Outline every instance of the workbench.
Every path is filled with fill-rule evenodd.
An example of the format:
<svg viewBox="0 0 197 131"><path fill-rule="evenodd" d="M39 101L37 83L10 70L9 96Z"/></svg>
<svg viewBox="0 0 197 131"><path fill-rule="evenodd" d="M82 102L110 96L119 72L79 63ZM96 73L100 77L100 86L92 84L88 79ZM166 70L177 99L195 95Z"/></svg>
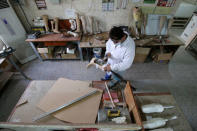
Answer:
<svg viewBox="0 0 197 131"><path fill-rule="evenodd" d="M32 120L33 117L43 113L42 111L37 108L36 109L36 105L44 95L52 86L52 85L56 82L51 80L49 81L33 81L29 84L24 93L13 110L8 119L7 122L1 122L0 124L0 128L6 128L13 129L17 131L21 130L21 129L25 130L38 129L60 130L66 130L76 128L109 128L120 129L122 126L117 124L113 125L87 124L73 124L65 123L51 116L49 116L43 119L38 122L33 123ZM136 102L140 105L154 103L159 103L165 105L172 105L176 107L172 109L168 109L161 113L154 114L150 114L154 117L163 117L165 118L170 116L170 117L175 115L178 116L178 120L169 121L165 127L170 127L174 129L174 131L193 131L176 103L175 99L173 97L170 93L134 93L134 98L135 96ZM139 126L136 124L130 124L126 125L122 125L124 126L122 127L127 127L131 126L134 128L139 129ZM96 85L102 87L104 86L104 84L100 83ZM20 105L20 103L22 103L27 100L28 101L26 104ZM132 107L135 108L137 107Z"/></svg>
<svg viewBox="0 0 197 131"><path fill-rule="evenodd" d="M138 47L143 48L149 48L154 50L158 48L159 49L161 50L165 48L172 48L174 52L179 48L177 47L184 45L184 43L176 37L172 35L171 34L168 38L164 38L167 39L163 42L161 42L154 40L144 45L141 45L141 44L144 39L147 39L152 38L157 36L147 36L142 39L138 40L135 40L135 44L138 49ZM82 49L86 49L87 53L87 56L90 61L90 52L92 48L106 48L106 42L108 39L108 32L105 32L103 33L90 36L83 36L81 41L80 44L80 48ZM95 39L98 37L103 38L102 40ZM163 53L162 50L161 53ZM147 54L146 54L147 56L149 55ZM165 37L167 36L162 36ZM172 52L167 52L170 53Z"/></svg>
<svg viewBox="0 0 197 131"><path fill-rule="evenodd" d="M27 76L26 75L19 67L12 59L11 57L13 56L9 55L7 57L1 58L0 59L0 90L3 88L6 83L11 77L13 74L13 72L6 72L2 70L1 69L1 65L2 65L7 61L5 60L9 61L9 62L13 67L14 65L14 68L22 74L25 79L30 79L28 80L32 79Z"/></svg>
<svg viewBox="0 0 197 131"><path fill-rule="evenodd" d="M30 42L29 43L31 46L34 52L38 58L42 61L43 61L42 57L41 57L36 48L37 45L41 43L50 43L50 46L66 46L66 43L69 42L73 42L73 44L77 44L79 55L79 57L75 59L79 59L83 60L82 50L81 49L79 45L80 45L80 41L81 37L80 35L77 37L62 37L62 34L60 33L58 34L45 34L40 36L42 37L35 39L26 39L26 42ZM52 58L50 59L54 59L56 58Z"/></svg>
<svg viewBox="0 0 197 131"><path fill-rule="evenodd" d="M1 65L3 65L6 59L4 58L0 58L0 90L1 90L10 78L13 74L12 72L3 72L3 70L1 70ZM3 68L3 67L2 66L2 68Z"/></svg>

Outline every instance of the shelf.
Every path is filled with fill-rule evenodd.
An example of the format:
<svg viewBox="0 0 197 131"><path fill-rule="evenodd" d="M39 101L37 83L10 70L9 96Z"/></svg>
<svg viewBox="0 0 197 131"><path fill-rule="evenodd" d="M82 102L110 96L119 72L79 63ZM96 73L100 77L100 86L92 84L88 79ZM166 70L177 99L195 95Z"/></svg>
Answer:
<svg viewBox="0 0 197 131"><path fill-rule="evenodd" d="M3 89L3 88L7 82L11 77L13 74L12 72L2 72L4 73L0 73L0 90Z"/></svg>
<svg viewBox="0 0 197 131"><path fill-rule="evenodd" d="M171 27L172 28L185 28L185 27L187 24L189 20L189 18L181 17L174 17L173 19L173 23Z"/></svg>

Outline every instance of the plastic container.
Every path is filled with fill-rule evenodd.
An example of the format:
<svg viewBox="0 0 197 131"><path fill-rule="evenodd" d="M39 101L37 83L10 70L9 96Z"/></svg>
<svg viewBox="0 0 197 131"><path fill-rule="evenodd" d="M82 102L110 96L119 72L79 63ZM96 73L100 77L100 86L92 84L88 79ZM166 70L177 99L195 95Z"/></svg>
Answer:
<svg viewBox="0 0 197 131"><path fill-rule="evenodd" d="M101 58L102 48L93 48L94 57L99 58Z"/></svg>

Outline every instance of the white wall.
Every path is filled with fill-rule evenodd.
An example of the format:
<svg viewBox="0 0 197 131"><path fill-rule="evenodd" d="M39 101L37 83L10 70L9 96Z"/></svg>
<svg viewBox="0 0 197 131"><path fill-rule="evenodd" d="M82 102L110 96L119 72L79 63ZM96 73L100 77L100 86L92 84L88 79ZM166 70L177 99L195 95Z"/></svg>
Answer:
<svg viewBox="0 0 197 131"><path fill-rule="evenodd" d="M182 2L178 8L175 14L176 17L191 17L193 13L197 8L197 5L187 3L183 2Z"/></svg>
<svg viewBox="0 0 197 131"><path fill-rule="evenodd" d="M116 10L116 0L115 1L115 11L107 12L103 12L102 9L102 0L61 0L61 3L59 4L53 4L49 1L51 0L46 0L47 8L46 10L38 10L34 0L26 0L26 2L24 6L23 4L23 9L24 9L30 22L32 23L33 18L46 14L51 18L58 17L64 19L65 17L65 15L64 10L67 9L72 9L70 8L77 10L75 11L80 13L78 14L82 14L88 16L93 16L102 23L103 29L104 30L109 30L112 25L116 25L118 24L125 25L129 25L131 21L132 14L131 11L133 5L134 7L134 4L132 4L131 0L128 0L129 2L126 9L122 9Z"/></svg>
<svg viewBox="0 0 197 131"><path fill-rule="evenodd" d="M113 0L115 1L115 5L114 9L116 10L110 12L106 12L102 11L102 0L59 0L62 2L59 4L52 4L49 0L45 0L47 5L47 9L45 10L38 10L34 0L22 0L25 4L22 6L24 10L27 15L28 20L32 25L33 21L32 23L33 18L46 14L51 18L58 17L61 19L65 19L65 15L64 10L67 9L75 9L79 14L89 16L93 16L98 20L100 21L103 27L103 31L108 30L114 25L124 25L129 26L127 25L132 25L132 8L136 5L143 6L150 6L154 9L154 5L144 4L146 5L143 4L143 0L139 0L141 1L137 3L132 3L133 0L128 0L129 2L126 9L121 9L117 10L116 7L117 0ZM15 9L22 22L28 31L28 25L26 20L24 20L24 16L20 15L22 14L20 8L19 8L15 6ZM177 10L179 6L184 0L177 0L174 7L173 8L171 13L174 14L176 10Z"/></svg>

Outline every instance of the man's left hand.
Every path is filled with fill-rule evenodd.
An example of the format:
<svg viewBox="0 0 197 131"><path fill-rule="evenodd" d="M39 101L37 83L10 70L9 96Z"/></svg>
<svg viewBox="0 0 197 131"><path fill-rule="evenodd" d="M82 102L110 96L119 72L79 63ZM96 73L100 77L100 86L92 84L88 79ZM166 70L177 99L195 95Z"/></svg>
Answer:
<svg viewBox="0 0 197 131"><path fill-rule="evenodd" d="M103 70L107 71L111 71L111 68L109 64L103 68L105 69Z"/></svg>

